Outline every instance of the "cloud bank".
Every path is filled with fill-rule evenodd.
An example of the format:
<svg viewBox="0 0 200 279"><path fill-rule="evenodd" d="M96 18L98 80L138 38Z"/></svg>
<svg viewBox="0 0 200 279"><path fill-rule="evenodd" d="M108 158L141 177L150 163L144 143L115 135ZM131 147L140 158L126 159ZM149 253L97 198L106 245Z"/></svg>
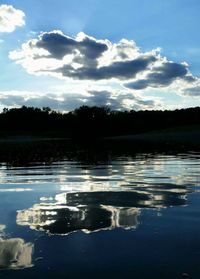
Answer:
<svg viewBox="0 0 200 279"><path fill-rule="evenodd" d="M136 110L143 109L154 109L159 105L159 100L154 100L149 98L145 98L125 92L107 91L106 90L100 91L89 91L85 93L78 93L54 94L50 93L45 95L40 93L32 92L23 92L19 91L7 92L0 92L0 105L3 107L9 107L7 108L16 107L20 107L24 105L29 106L40 107L40 108L48 106L54 110L69 111L74 110L74 109L83 105L92 106L109 106L113 110L121 110L132 109Z"/></svg>
<svg viewBox="0 0 200 279"><path fill-rule="evenodd" d="M177 63L169 60L161 55L160 49L155 49L143 53L134 41L123 39L117 43L113 43L108 40L99 40L93 37L89 36L82 32L75 37L66 36L62 31L54 31L41 33L36 39L32 39L22 45L20 50L10 51L10 58L23 66L25 70L29 73L37 75L50 75L66 79L97 82L104 81L114 81L127 88L137 91L152 88L160 89L164 88L173 87L180 91L186 88L195 88L200 79L193 76L189 69L189 65L185 62Z"/></svg>
<svg viewBox="0 0 200 279"><path fill-rule="evenodd" d="M0 5L0 32L12 32L18 27L23 27L21 26L25 25L25 19L24 21L25 16L24 12L18 9L15 9L13 6L9 5Z"/></svg>
<svg viewBox="0 0 200 279"><path fill-rule="evenodd" d="M35 106L39 107L48 106L55 110L69 111L83 105L94 106L108 106L115 110L122 110L131 109L135 110L146 109L164 109L162 97L143 97L151 95L155 96L156 91L171 94L171 92L186 97L200 97L200 78L194 76L189 69L189 65L185 62L178 62L172 61L163 56L159 48L144 52L140 49L134 41L123 39L118 42L114 43L106 39L101 40L90 36L82 32L73 37L65 35L62 31L56 30L50 32L43 32L34 38L29 40L21 45L20 49L14 50L9 53L10 58L25 69L27 73L39 76L45 75L55 77L62 80L66 85L68 89L62 90L62 94L53 93L37 94L20 92L13 95L12 92L2 93L0 100L1 107L25 106ZM76 93L73 89L73 85L80 88Z"/></svg>

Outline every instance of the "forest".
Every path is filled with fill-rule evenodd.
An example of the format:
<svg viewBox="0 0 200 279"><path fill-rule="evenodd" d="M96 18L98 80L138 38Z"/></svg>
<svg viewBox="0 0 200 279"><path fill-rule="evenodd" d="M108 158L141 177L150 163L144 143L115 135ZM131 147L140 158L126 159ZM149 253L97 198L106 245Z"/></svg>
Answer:
<svg viewBox="0 0 200 279"><path fill-rule="evenodd" d="M191 108L176 110L168 110L162 111L158 110L152 111L136 111L132 110L128 111L113 111L108 107L95 107L82 106L72 111L66 113L56 112L48 107L40 108L30 107L22 106L24 107L10 109L4 108L0 116L0 135L13 134L17 135L20 134L51 134L55 136L60 135L71 138L76 137L81 137L85 138L90 137L100 137L138 134L156 130L175 129L182 127L200 127L200 107Z"/></svg>

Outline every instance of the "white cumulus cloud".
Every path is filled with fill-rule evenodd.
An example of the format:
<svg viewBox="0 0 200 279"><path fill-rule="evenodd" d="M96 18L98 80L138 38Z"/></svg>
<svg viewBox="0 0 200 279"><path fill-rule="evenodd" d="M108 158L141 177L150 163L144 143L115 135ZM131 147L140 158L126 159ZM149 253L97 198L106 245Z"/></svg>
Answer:
<svg viewBox="0 0 200 279"><path fill-rule="evenodd" d="M18 9L16 9L12 6L3 4L5 5L0 5L0 32L13 32L17 27L21 27L25 25L25 15L23 11Z"/></svg>

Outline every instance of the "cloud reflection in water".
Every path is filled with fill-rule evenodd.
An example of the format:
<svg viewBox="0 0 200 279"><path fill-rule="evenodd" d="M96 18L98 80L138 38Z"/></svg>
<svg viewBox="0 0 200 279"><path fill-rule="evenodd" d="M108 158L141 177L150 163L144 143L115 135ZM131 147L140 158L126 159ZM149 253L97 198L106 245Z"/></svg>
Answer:
<svg viewBox="0 0 200 279"><path fill-rule="evenodd" d="M0 238L0 269L21 269L30 267L34 266L32 264L33 244L31 243L25 243L24 239L18 238L14 238L6 239Z"/></svg>
<svg viewBox="0 0 200 279"><path fill-rule="evenodd" d="M43 230L51 234L60 234L64 235L81 230L88 233L105 229L110 230L118 227L129 228L137 228L139 223L138 218L142 208L161 208L180 205L186 205L186 194L190 192L183 186L179 188L175 185L165 185L165 188L157 185L154 189L153 185L148 188L137 188L137 191L115 192L117 191L85 192L78 192L64 193L60 194L55 197L55 202L47 202L36 204L31 208L23 210L19 210L17 213L17 225L29 226L32 229L39 230Z"/></svg>

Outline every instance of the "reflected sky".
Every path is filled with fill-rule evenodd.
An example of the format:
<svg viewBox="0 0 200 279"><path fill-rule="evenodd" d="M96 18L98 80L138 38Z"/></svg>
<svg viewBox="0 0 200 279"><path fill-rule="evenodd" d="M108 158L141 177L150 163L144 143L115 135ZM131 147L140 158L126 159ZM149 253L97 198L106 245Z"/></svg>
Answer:
<svg viewBox="0 0 200 279"><path fill-rule="evenodd" d="M96 165L86 165L68 161L58 162L50 166L36 167L32 166L25 172L25 176L18 174L17 179L21 177L26 180L24 186L31 183L29 176L34 172L34 183L40 183L44 187L45 183L41 177L43 168L48 180L50 176L52 180L47 186L52 188L59 193L53 195L40 197L40 203L35 203L32 207L17 211L17 215L16 219L18 225L28 226L32 229L45 231L51 234L60 234L64 235L81 230L88 233L103 230L110 230L119 227L136 229L139 224L139 218L141 210L148 209L158 209L174 206L187 206L187 195L193 191L196 184L196 177L191 175L191 171L195 170L200 166L189 157L184 158L184 155L179 157L169 156L147 156L145 155L134 158L120 158L117 160L102 164ZM23 172L23 168L13 168L14 174Z"/></svg>
<svg viewBox="0 0 200 279"><path fill-rule="evenodd" d="M27 243L21 238L10 238L4 237L6 236L1 233L5 230L6 226L4 225L0 225L0 269L21 269L28 268L33 266L32 261L33 247L35 246L31 243Z"/></svg>
<svg viewBox="0 0 200 279"><path fill-rule="evenodd" d="M29 226L31 229L42 230L46 231L51 234L66 234L80 230L88 233L105 229L113 229L118 227L129 228L137 228L138 224L138 217L140 214L141 209L156 208L158 209L173 206L187 205L187 198L186 194L191 192L185 186L179 187L175 185L161 185L157 187L141 188L136 188L136 190L115 192L111 191L99 192L95 191L87 192L74 192L64 193L56 195L54 203L50 202L52 198L46 203L35 204L32 208L17 211L17 224L20 225ZM41 200L45 200L44 196Z"/></svg>
<svg viewBox="0 0 200 279"><path fill-rule="evenodd" d="M2 162L0 169L0 269L5 270L34 270L36 276L41 269L45 272L49 266L54 266L55 273L61 266L65 267L68 260L68 271L72 273L70 278L82 278L78 276L72 276L76 262L84 266L83 259L80 255L92 262L94 257L98 257L97 246L100 251L104 242L107 243L99 257L111 257L117 261L115 257L120 256L126 241L127 254L123 256L127 260L121 267L128 265L129 269L136 267L132 258L135 253L135 262L140 259L141 265L147 254L153 253L156 261L160 259L156 252L155 247L159 248L173 240L173 245L180 241L179 248L180 254L183 248L191 253L190 248L198 246L197 239L195 245L191 243L187 245L187 241L193 241L199 234L198 223L200 211L199 201L200 171L200 155L194 153L171 155L144 154L140 155L115 157L97 164L70 160L56 161L50 164L44 163L31 163L26 167L12 167ZM120 248L112 255L113 246L117 244ZM62 271L59 278L66 278L66 271ZM163 255L167 252L167 245L159 254ZM44 259L38 262L35 258L40 258L45 255ZM54 250L58 242L57 255ZM128 250L129 244L135 252ZM61 258L57 259L58 253L61 253ZM16 273L9 276L14 279ZM147 274L141 278L149 278ZM194 255L193 262L198 258ZM92 254L86 249L92 249ZM34 269L25 269L34 266ZM190 239L190 233L194 237ZM167 278L164 274L161 278ZM180 278L176 276L168 278ZM108 263L111 258L107 258ZM43 278L48 275L43 274Z"/></svg>
<svg viewBox="0 0 200 279"><path fill-rule="evenodd" d="M60 234L62 235L71 233L76 231L81 230L86 233L96 232L102 230L110 230L118 227L129 228L137 228L138 224L138 215L140 214L140 210L136 208L120 208L111 206L95 205L83 205L75 207L76 206L68 206L52 204L36 204L31 208L27 210L18 211L17 216L17 224L20 225L30 226L31 229L42 230L46 231L51 234Z"/></svg>
<svg viewBox="0 0 200 279"><path fill-rule="evenodd" d="M141 185L165 183L169 184L186 185L196 184L200 180L197 172L200 168L200 162L196 161L198 157L198 154L190 154L186 156L184 154L176 156L162 155L145 155L137 155L134 157L122 157L96 164L90 164L82 162L65 160L60 162L55 162L51 164L40 163L30 164L26 167L9 167L5 164L0 165L0 180L1 188L4 188L2 184L5 184L15 188L17 184L29 184L29 187L31 184L58 183L63 191L77 191L110 190L110 189L118 191L123 190L122 187L126 190L134 186Z"/></svg>

